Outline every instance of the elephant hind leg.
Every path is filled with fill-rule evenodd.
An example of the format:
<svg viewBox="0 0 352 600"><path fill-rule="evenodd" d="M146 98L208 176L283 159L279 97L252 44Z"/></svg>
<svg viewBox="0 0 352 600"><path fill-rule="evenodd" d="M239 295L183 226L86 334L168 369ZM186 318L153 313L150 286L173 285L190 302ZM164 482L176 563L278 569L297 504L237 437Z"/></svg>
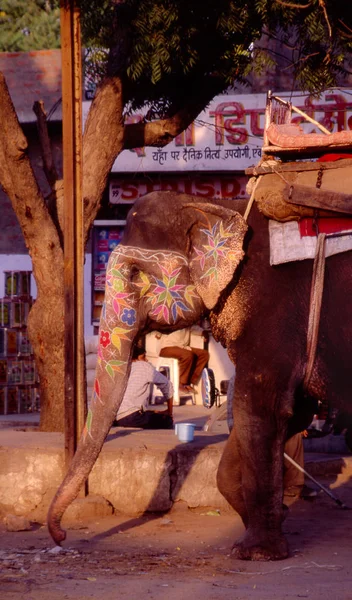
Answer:
<svg viewBox="0 0 352 600"><path fill-rule="evenodd" d="M248 528L243 536L234 543L232 550L232 556L237 559L246 560L256 560L260 561L277 560L281 560L287 558L289 554L287 541L283 535L278 535L277 532L271 532L265 529L262 533L256 529Z"/></svg>
<svg viewBox="0 0 352 600"><path fill-rule="evenodd" d="M241 462L238 450L235 429L233 428L231 432L219 464L217 475L217 481L218 489L232 507L241 517L246 528L248 525L248 515L243 495L242 485Z"/></svg>
<svg viewBox="0 0 352 600"><path fill-rule="evenodd" d="M248 491L246 500L246 492L243 482L243 459L240 455L238 448L238 442L235 427L231 433L219 465L217 476L217 482L219 490L228 502L241 517L246 529L245 533L234 544L232 550L232 556L238 559L247 560L279 560L288 557L288 547L286 539L282 534L279 525L286 515L286 511L281 501L280 510L275 511L275 515L267 514L268 519L262 518L261 522L255 517L264 509L261 505L256 504L250 515L248 511ZM270 516L274 516L274 522L270 527ZM276 518L276 511L279 516Z"/></svg>

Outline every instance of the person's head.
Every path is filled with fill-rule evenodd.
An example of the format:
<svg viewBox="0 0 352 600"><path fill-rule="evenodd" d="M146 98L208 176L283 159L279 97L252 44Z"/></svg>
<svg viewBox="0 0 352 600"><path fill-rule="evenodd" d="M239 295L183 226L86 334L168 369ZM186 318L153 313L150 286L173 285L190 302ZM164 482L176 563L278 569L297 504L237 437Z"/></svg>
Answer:
<svg viewBox="0 0 352 600"><path fill-rule="evenodd" d="M137 346L133 347L132 360L136 361L139 360L146 360L146 352L144 348L141 348Z"/></svg>

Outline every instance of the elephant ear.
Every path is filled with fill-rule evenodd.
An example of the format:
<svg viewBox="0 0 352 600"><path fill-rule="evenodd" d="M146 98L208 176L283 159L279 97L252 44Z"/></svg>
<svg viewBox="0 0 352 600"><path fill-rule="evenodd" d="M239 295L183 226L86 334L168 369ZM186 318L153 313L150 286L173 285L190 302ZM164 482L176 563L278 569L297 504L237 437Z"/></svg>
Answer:
<svg viewBox="0 0 352 600"><path fill-rule="evenodd" d="M238 265L244 256L243 245L244 236L247 230L247 223L240 214L235 211L211 204L199 203L195 204L188 204L183 207L191 210L196 218L192 220L193 224L189 230L190 240L189 262L190 274L197 291L207 308L211 309L216 305L221 293L231 281Z"/></svg>

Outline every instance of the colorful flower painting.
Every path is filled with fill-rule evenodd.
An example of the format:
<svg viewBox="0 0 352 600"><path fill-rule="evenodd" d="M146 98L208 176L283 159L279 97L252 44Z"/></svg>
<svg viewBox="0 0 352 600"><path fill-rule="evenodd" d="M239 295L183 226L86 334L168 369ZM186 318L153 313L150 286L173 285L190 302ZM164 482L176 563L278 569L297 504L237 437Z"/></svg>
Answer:
<svg viewBox="0 0 352 600"><path fill-rule="evenodd" d="M99 344L104 348L105 348L109 345L111 341L110 337L110 333L108 331L100 330L100 335Z"/></svg>
<svg viewBox="0 0 352 600"><path fill-rule="evenodd" d="M135 309L131 308L124 308L124 309L121 316L121 321L129 326L133 326L135 324L136 320L136 313Z"/></svg>
<svg viewBox="0 0 352 600"><path fill-rule="evenodd" d="M218 261L219 257L231 260L231 256L232 248L226 245L228 238L232 238L234 234L231 230L232 225L231 224L225 229L222 221L217 221L212 228L206 229L201 229L201 232L205 234L207 238L207 243L203 245L201 249L194 247L197 256L194 261L199 261L202 272L207 267L206 272L200 277L203 278L209 277L217 280L218 272Z"/></svg>
<svg viewBox="0 0 352 600"><path fill-rule="evenodd" d="M182 273L183 265L175 267L174 263L170 262L164 264L159 264L160 272L160 276L150 275L149 277L143 272L140 273L140 282L136 284L141 287L141 296L145 296L152 308L150 315L154 317L158 320L168 324L175 324L179 318L185 318L187 312L190 312L194 307L194 300L199 297L195 291L195 287L178 282L186 277Z"/></svg>
<svg viewBox="0 0 352 600"><path fill-rule="evenodd" d="M136 332L135 326L138 319L137 307L140 298L144 299L145 307L153 318L167 324L175 324L193 310L196 304L200 299L193 285L187 285L188 273L188 261L183 255L166 251L154 252L120 245L111 253L106 275L105 301L101 319L99 341L97 375L93 396L87 418L84 436L91 435L94 409L100 397L100 386L99 379L107 375L111 381L115 381L116 374L126 372L127 361L123 360L124 354L124 344L131 346ZM130 259L140 266L137 277L131 283L130 276ZM150 264L154 272L150 274Z"/></svg>

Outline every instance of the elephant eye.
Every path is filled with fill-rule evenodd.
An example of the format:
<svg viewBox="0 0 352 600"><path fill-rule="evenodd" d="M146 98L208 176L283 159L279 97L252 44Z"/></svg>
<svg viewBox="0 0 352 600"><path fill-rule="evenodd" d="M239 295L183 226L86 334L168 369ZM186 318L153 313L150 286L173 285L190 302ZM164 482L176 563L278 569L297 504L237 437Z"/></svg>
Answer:
<svg viewBox="0 0 352 600"><path fill-rule="evenodd" d="M140 271L139 267L136 265L132 265L130 269L130 280L131 282L135 282L138 280Z"/></svg>

